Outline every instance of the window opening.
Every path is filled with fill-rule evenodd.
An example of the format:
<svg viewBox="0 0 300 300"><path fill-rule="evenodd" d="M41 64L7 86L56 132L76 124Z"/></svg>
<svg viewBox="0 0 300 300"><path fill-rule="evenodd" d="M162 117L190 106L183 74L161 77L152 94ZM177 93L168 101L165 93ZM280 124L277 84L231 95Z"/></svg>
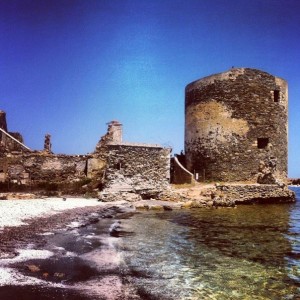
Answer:
<svg viewBox="0 0 300 300"><path fill-rule="evenodd" d="M263 149L267 147L269 142L269 138L257 138L257 145L258 149Z"/></svg>
<svg viewBox="0 0 300 300"><path fill-rule="evenodd" d="M279 102L280 98L280 91L278 90L274 90L274 102Z"/></svg>

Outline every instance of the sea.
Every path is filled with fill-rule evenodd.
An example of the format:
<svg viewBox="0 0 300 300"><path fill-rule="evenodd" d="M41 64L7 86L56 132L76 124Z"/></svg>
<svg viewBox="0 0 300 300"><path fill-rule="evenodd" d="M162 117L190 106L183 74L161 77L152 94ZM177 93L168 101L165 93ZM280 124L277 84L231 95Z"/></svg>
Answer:
<svg viewBox="0 0 300 300"><path fill-rule="evenodd" d="M128 226L134 234L124 238L124 258L134 273L143 275L132 280L144 293L157 299L292 299L300 299L300 187L290 187L297 194L297 201L293 204L281 204L247 205L234 208L202 209L155 213L151 212L134 215L131 219L127 220Z"/></svg>
<svg viewBox="0 0 300 300"><path fill-rule="evenodd" d="M31 260L18 265L19 271L28 276L33 276L42 279L45 274L56 283L66 288L35 286L8 286L0 288L0 299L99 299L187 300L214 299L219 300L262 299L300 299L300 187L289 187L296 192L297 202L290 204L264 204L242 205L235 208L211 208L164 211L149 211L119 214L74 230L69 230L49 236L48 243L54 249L61 249L65 250L47 260ZM103 282L103 278L119 277L122 285L132 287L133 294L127 292L126 296L112 296L108 297L77 293L76 286L81 285L89 286L88 291L97 291L97 283ZM95 261L102 263L107 252L100 250L108 245L102 242L105 232L110 234L110 253L121 262L116 269L95 268ZM38 268L31 267L32 274L23 272L30 265ZM113 289L112 285L108 286L103 289ZM73 253L68 258L65 253Z"/></svg>

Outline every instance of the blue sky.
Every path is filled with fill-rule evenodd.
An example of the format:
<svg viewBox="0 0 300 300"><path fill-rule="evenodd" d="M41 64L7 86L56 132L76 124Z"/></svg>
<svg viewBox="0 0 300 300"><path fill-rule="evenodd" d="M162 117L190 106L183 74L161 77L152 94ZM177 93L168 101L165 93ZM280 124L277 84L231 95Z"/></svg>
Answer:
<svg viewBox="0 0 300 300"><path fill-rule="evenodd" d="M44 133L51 133L54 153L82 154L92 152L101 135L105 134L107 121L116 119L123 123L125 141L157 143L172 147L177 154L183 148L184 130L184 88L190 82L203 77L228 70L233 66L257 68L286 79L289 85L289 176L300 177L299 133L300 123L299 113L300 77L300 0L184 0L37 0L0 0L0 109L7 111L9 131L19 131L23 134L26 144L33 149L43 149Z"/></svg>

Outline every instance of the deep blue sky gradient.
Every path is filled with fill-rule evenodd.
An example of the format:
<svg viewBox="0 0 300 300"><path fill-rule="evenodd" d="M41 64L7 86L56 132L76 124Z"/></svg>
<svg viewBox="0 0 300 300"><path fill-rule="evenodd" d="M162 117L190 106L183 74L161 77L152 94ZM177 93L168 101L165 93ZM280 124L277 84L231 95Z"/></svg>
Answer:
<svg viewBox="0 0 300 300"><path fill-rule="evenodd" d="M233 66L257 68L286 79L289 84L289 176L300 177L299 133L300 123L299 108L300 84L300 1L296 0L151 0L0 0L0 109L7 111L9 131L19 131L23 134L26 144L33 149L43 149L44 133L51 133L54 153L82 154L93 151L98 140L106 131L106 122L116 119L124 124L124 137L125 141L157 143L172 147L177 154L183 148L184 130L184 88L190 82L203 77L228 70Z"/></svg>

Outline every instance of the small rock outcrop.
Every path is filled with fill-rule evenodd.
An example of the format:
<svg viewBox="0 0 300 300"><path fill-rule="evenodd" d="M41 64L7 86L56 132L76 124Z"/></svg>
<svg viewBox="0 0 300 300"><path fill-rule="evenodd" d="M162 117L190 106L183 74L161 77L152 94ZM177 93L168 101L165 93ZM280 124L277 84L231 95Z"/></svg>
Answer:
<svg viewBox="0 0 300 300"><path fill-rule="evenodd" d="M275 157L270 157L266 162L262 161L260 161L259 168L259 175L258 173L257 183L262 184L275 184L279 183L277 179L275 178L276 168L276 163L277 161Z"/></svg>
<svg viewBox="0 0 300 300"><path fill-rule="evenodd" d="M295 194L285 186L280 186L276 184L266 184L262 185L258 184L224 184L216 186L216 193L214 199L214 206L228 206L238 204L261 203L283 202L287 203L295 201Z"/></svg>

